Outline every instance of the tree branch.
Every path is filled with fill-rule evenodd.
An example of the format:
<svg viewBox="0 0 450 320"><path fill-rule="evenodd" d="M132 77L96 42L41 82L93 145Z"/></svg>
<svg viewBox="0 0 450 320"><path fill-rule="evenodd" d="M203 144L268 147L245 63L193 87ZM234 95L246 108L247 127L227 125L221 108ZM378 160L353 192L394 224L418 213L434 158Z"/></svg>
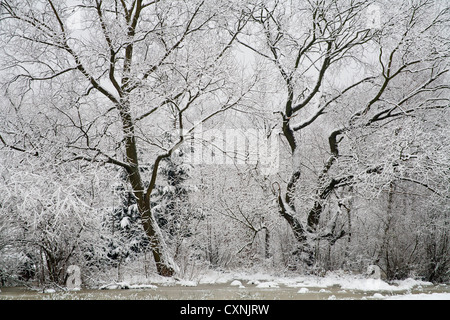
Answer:
<svg viewBox="0 0 450 320"><path fill-rule="evenodd" d="M293 126L292 128L295 132L306 127L314 122L320 115L324 114L325 109L333 102L344 95L346 92L352 89L365 82L369 82L375 79L375 77L367 77L351 85L345 89L337 95L328 101L321 107L309 118L301 123Z"/></svg>
<svg viewBox="0 0 450 320"><path fill-rule="evenodd" d="M0 134L0 140L4 145L6 147L13 150L29 154L33 156L38 157L39 155L38 151L33 152L17 147L13 145L8 144Z"/></svg>

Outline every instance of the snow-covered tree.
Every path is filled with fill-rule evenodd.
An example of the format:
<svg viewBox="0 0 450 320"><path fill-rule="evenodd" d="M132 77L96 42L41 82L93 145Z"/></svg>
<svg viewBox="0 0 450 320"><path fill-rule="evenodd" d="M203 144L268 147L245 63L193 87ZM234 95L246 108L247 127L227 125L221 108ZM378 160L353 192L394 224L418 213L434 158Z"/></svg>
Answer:
<svg viewBox="0 0 450 320"><path fill-rule="evenodd" d="M274 86L279 85L279 90L266 100L278 102L279 125L291 156L291 173L281 181L273 179L274 192L278 199L280 213L290 225L308 264L314 264L314 241L326 240L332 244L349 232L345 228L336 228L338 214L331 214L327 222L322 222L332 200L336 205L349 195L349 188L362 188L380 190L394 180L408 180L433 189L424 178L415 175L414 156L405 148L392 159L386 148L391 142L390 136L402 129L405 119L440 110L441 115L448 115L448 73L449 43L446 29L449 19L449 8L433 1L374 2L381 24L368 23L368 9L372 9L370 1L343 1L332 0L300 2L263 1L252 15L253 37L238 37L238 42L273 67ZM441 185L440 194L446 193L446 188Z"/></svg>
<svg viewBox="0 0 450 320"><path fill-rule="evenodd" d="M96 179L101 170L85 170L73 164L56 166L51 162L45 163L34 155L19 153L15 151L1 152L0 209L0 266L4 280L9 284L19 284L31 280L43 285L50 283L65 285L67 267L73 263L82 267L83 276L92 274L95 269L100 269L99 263L104 258L103 253L107 243L101 239L103 221L106 214L103 205L106 194L102 192L106 187Z"/></svg>
<svg viewBox="0 0 450 320"><path fill-rule="evenodd" d="M237 35L241 32L248 19L246 5L235 1L216 2L191 0L151 1L78 1L70 2L55 0L28 2L9 0L0 3L2 71L7 95L15 107L22 110L23 123L31 123L34 117L41 119L40 126L53 127L43 138L52 143L60 161L83 161L89 163L102 163L120 167L127 172L127 178L134 194L144 230L147 234L159 274L169 276L174 274L176 267L168 253L160 230L151 211L151 195L156 185L159 165L186 139L186 135L197 124L206 121L215 115L237 105L252 85L246 83L237 90L230 52ZM15 140L10 132L1 132L3 144L12 149L29 142ZM169 146L164 140L165 132L174 130L172 120L176 121L177 139ZM142 172L142 163L153 163L151 171Z"/></svg>

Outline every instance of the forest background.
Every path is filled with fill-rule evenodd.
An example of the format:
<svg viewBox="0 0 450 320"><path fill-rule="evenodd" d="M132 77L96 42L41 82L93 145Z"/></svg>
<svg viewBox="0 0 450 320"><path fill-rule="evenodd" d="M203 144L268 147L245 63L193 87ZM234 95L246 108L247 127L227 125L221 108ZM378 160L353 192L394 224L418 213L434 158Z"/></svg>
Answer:
<svg viewBox="0 0 450 320"><path fill-rule="evenodd" d="M0 276L3 286L29 282L64 284L69 264L81 266L84 284L100 283L112 275L119 280L126 274L174 276L191 279L208 270L255 270L263 272L321 274L331 269L363 273L369 264L378 264L388 280L414 277L435 282L447 282L450 276L450 146L449 99L450 9L446 0L370 1L346 0L223 0L71 0L0 1Z"/></svg>

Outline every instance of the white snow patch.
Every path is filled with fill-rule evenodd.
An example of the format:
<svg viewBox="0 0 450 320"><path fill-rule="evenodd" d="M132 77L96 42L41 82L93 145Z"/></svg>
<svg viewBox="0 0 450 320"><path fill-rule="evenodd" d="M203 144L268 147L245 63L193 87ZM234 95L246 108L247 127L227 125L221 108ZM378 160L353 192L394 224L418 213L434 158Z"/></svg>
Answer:
<svg viewBox="0 0 450 320"><path fill-rule="evenodd" d="M387 283L380 279L348 279L341 282L341 288L345 289L349 289L365 291L387 291L404 290L400 289L396 286L391 285Z"/></svg>
<svg viewBox="0 0 450 320"><path fill-rule="evenodd" d="M403 288L406 290L410 289L414 287L418 287L422 288L422 286L432 286L433 284L434 283L418 280L417 280L410 278L408 278L404 280L400 280L394 281L392 282L396 284L400 287L398 288Z"/></svg>
<svg viewBox="0 0 450 320"><path fill-rule="evenodd" d="M231 286L242 286L242 282L238 280L235 280L231 282L230 285Z"/></svg>
<svg viewBox="0 0 450 320"><path fill-rule="evenodd" d="M182 286L189 287L195 287L199 284L197 282L188 280L181 280L176 283Z"/></svg>
<svg viewBox="0 0 450 320"><path fill-rule="evenodd" d="M429 294L423 293L419 293L421 294L408 294L402 295L390 296L385 300L450 300L450 293L433 293Z"/></svg>
<svg viewBox="0 0 450 320"><path fill-rule="evenodd" d="M297 293L304 294L309 292L309 289L304 287L303 287L299 289Z"/></svg>
<svg viewBox="0 0 450 320"><path fill-rule="evenodd" d="M120 224L121 228L125 228L130 225L130 221L128 217L124 217L120 222Z"/></svg>
<svg viewBox="0 0 450 320"><path fill-rule="evenodd" d="M76 292L77 291L81 291L81 288L79 287L75 287L77 288L72 288L68 289L68 291L72 291Z"/></svg>
<svg viewBox="0 0 450 320"><path fill-rule="evenodd" d="M51 288L47 288L49 289L44 289L43 293L56 293L56 290Z"/></svg>
<svg viewBox="0 0 450 320"><path fill-rule="evenodd" d="M199 280L200 285L201 284L224 284L234 280L236 276L230 273L223 273L211 270L203 274Z"/></svg>
<svg viewBox="0 0 450 320"><path fill-rule="evenodd" d="M401 281L397 281L392 284L390 284L380 279L368 279L361 275L356 275L333 273L329 273L323 278L318 278L312 281L308 281L304 283L304 286L317 287L321 287L325 288L335 286L340 286L344 290L378 291L403 291L412 289L414 287L421 285L432 285L431 283L409 278Z"/></svg>

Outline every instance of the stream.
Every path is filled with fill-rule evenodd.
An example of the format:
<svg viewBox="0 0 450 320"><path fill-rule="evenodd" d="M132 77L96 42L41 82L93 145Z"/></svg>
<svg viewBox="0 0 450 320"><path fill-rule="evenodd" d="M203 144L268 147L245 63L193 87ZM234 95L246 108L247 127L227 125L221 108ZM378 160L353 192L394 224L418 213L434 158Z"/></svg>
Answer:
<svg viewBox="0 0 450 320"><path fill-rule="evenodd" d="M6 287L0 288L0 300L362 300L376 300L380 299L410 297L425 298L450 299L450 285L438 285L418 286L411 289L390 291L388 290L368 291L352 289L344 289L337 285L330 287L313 287L301 288L282 285L270 288L261 288L255 285L247 284L243 287L230 286L230 282L221 284L201 284L194 286L173 285L139 289L110 289L106 290L92 289L82 289L78 291L50 290L50 292L44 292L23 287Z"/></svg>

